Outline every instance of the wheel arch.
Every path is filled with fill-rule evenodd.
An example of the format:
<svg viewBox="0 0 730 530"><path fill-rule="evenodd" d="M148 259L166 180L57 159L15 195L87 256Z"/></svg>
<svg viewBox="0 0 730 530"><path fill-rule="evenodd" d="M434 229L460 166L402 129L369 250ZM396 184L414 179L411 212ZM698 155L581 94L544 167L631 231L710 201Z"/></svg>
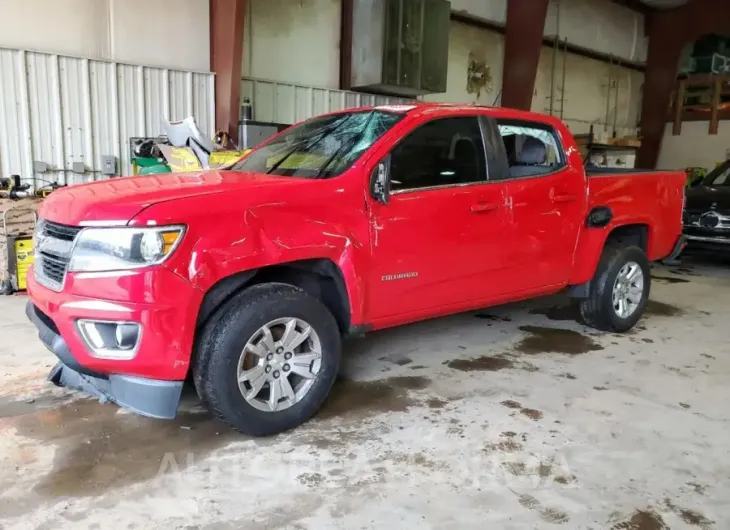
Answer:
<svg viewBox="0 0 730 530"><path fill-rule="evenodd" d="M571 296L578 298L583 298L587 296L590 288L590 283L594 275L604 249L609 245L626 246L638 246L645 254L649 255L652 242L652 236L651 225L645 222L634 222L618 225L613 224L603 229L586 228L580 238L576 251L573 274L569 283L569 291Z"/></svg>
<svg viewBox="0 0 730 530"><path fill-rule="evenodd" d="M342 334L350 333L352 325L351 305L343 272L338 265L328 258L315 258L282 263L234 273L219 280L206 291L198 313L196 324L196 333L206 324L219 308L239 292L253 285L275 282L284 283L298 287L322 301L334 317Z"/></svg>
<svg viewBox="0 0 730 530"><path fill-rule="evenodd" d="M651 247L651 228L649 224L645 223L632 223L614 227L607 236L603 247L612 244L616 244L620 246L636 246L642 249L646 255Z"/></svg>

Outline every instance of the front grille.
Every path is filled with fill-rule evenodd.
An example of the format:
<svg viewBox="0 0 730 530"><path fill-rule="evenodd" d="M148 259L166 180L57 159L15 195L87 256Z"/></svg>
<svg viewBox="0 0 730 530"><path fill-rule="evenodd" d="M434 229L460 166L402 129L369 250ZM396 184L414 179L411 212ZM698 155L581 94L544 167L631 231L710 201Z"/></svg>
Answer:
<svg viewBox="0 0 730 530"><path fill-rule="evenodd" d="M49 253L41 252L42 257L41 262L43 274L48 278L59 284L63 282L63 280L69 260L65 258L59 258Z"/></svg>
<svg viewBox="0 0 730 530"><path fill-rule="evenodd" d="M723 232L730 231L730 216L713 210L709 211L691 210L685 210L683 214L683 223L685 230L691 228L699 228L705 230Z"/></svg>
<svg viewBox="0 0 730 530"><path fill-rule="evenodd" d="M75 238L82 228L68 226L48 221L41 221L36 234L35 263L34 270L37 281L45 286L55 290L61 290L70 259Z"/></svg>
<svg viewBox="0 0 730 530"><path fill-rule="evenodd" d="M44 235L57 239L68 241L73 241L82 228L78 227L73 227L47 221L45 221L43 227L44 231Z"/></svg>
<svg viewBox="0 0 730 530"><path fill-rule="evenodd" d="M699 222L699 219L703 212L695 212L685 211L683 215L683 225L692 225Z"/></svg>

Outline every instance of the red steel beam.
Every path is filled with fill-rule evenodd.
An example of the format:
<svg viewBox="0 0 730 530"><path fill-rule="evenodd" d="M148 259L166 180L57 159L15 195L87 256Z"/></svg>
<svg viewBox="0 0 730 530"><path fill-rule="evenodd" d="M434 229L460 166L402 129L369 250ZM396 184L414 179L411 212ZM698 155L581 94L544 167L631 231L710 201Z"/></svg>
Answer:
<svg viewBox="0 0 730 530"><path fill-rule="evenodd" d="M348 91L351 87L352 59L353 27L354 0L341 0L341 16L340 39L340 89Z"/></svg>
<svg viewBox="0 0 730 530"><path fill-rule="evenodd" d="M693 0L682 7L666 11L657 11L650 14L648 22L649 45L643 92L641 123L642 144L637 155L637 168L655 168L657 162L665 129L672 92L675 85L681 51L684 46L707 34L730 34L730 3L725 0Z"/></svg>
<svg viewBox="0 0 730 530"><path fill-rule="evenodd" d="M505 43L503 77L501 102L502 106L525 110L530 110L532 101L539 60L543 42L543 34L548 5L548 0L508 0L507 7L507 19L505 31Z"/></svg>
<svg viewBox="0 0 730 530"><path fill-rule="evenodd" d="M210 0L210 34L211 70L216 74L215 85L216 128L228 133L233 142L238 142L238 126L240 107L240 94L243 51L243 32L247 0Z"/></svg>

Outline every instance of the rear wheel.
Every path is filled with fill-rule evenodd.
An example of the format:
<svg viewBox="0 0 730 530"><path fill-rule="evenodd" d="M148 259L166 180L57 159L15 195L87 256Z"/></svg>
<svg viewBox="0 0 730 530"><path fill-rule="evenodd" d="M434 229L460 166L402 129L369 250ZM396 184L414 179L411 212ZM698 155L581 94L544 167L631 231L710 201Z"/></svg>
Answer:
<svg viewBox="0 0 730 530"><path fill-rule="evenodd" d="M334 318L323 304L300 289L284 284L263 284L249 288L224 305L201 333L194 371L195 385L203 401L218 418L240 432L256 436L270 435L296 427L314 415L328 394L338 372L340 359L340 334Z"/></svg>
<svg viewBox="0 0 730 530"><path fill-rule="evenodd" d="M635 246L626 247L608 246L604 250L591 285L589 297L580 303L581 314L586 324L604 331L624 332L632 328L638 321L646 308L650 291L651 279L648 259L642 250Z"/></svg>

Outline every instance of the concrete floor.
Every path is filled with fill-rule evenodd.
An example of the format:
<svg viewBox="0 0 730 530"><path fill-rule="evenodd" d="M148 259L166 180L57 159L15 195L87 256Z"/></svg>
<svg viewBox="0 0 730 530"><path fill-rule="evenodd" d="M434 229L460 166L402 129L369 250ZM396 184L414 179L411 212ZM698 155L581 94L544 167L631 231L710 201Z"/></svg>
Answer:
<svg viewBox="0 0 730 530"><path fill-rule="evenodd" d="M144 419L42 383L53 360L37 340L23 313L24 297L0 298L0 528L205 528L216 529L301 528L491 528L510 529L561 528L639 530L728 528L730 524L730 332L730 268L694 263L679 269L656 268L651 307L638 329L627 335L601 334L577 324L574 311L557 297L431 321L377 333L347 345L342 378L319 417L298 429L270 439L250 439L233 434L207 416L191 396L175 423Z"/></svg>

